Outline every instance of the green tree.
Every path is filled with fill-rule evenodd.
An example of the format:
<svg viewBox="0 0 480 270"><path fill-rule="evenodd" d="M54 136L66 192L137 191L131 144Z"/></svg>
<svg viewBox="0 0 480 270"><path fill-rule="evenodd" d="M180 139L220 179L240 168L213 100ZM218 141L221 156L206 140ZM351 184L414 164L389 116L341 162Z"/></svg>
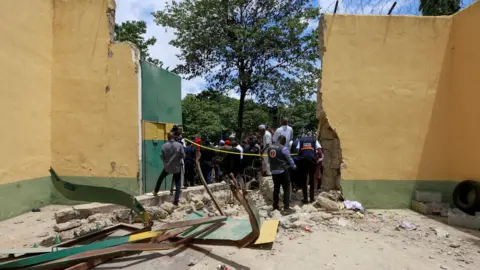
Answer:
<svg viewBox="0 0 480 270"><path fill-rule="evenodd" d="M157 41L155 37L152 37L146 40L144 36L146 34L147 28L145 21L127 21L120 24L115 24L115 40L120 42L124 41L128 41L136 45L140 52L141 59L152 63L158 66L162 66L163 63L157 59L155 59L150 56L148 51L150 46L153 46Z"/></svg>
<svg viewBox="0 0 480 270"><path fill-rule="evenodd" d="M309 22L319 16L318 9L313 7L310 0L187 0L179 1L173 0L171 4L167 4L164 10L153 13L157 24L174 30L177 36L169 43L180 49L179 58L185 62L174 69L175 72L187 75L187 79L199 76L205 76L210 89L224 93L234 90L240 95L237 117L237 130L241 133L243 125L243 116L247 94L251 95L261 102L277 103L283 100L292 100L312 94L316 89L316 81L319 77L318 58L318 34L316 29L309 29Z"/></svg>
<svg viewBox="0 0 480 270"><path fill-rule="evenodd" d="M299 100L290 106L283 106L279 108L278 113L281 118L286 118L292 122L292 127L296 136L302 136L309 132L315 132L317 128L318 122L316 116L316 102L312 100L303 99Z"/></svg>
<svg viewBox="0 0 480 270"><path fill-rule="evenodd" d="M424 16L434 16L451 15L459 11L461 6L460 5L461 0L420 0L419 12L420 10Z"/></svg>
<svg viewBox="0 0 480 270"><path fill-rule="evenodd" d="M188 136L217 137L223 132L225 128L221 122L220 115L216 111L214 102L201 99L194 95L188 94L182 101L182 122L184 127L185 135Z"/></svg>

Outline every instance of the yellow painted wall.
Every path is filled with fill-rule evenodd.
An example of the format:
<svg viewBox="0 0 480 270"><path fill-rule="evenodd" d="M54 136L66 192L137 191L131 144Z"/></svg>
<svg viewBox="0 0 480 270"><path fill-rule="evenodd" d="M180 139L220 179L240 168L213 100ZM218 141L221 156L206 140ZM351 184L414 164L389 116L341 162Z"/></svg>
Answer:
<svg viewBox="0 0 480 270"><path fill-rule="evenodd" d="M0 184L8 183L28 179L47 176L51 160L50 147L50 104L51 82L52 44L52 4L50 0L18 0L14 1L0 1L0 110L1 137L0 142Z"/></svg>
<svg viewBox="0 0 480 270"><path fill-rule="evenodd" d="M326 51L324 55L322 84L323 106L330 123L336 130L340 138L346 167L342 171L342 179L349 180L459 180L480 178L479 156L480 142L477 137L480 130L480 108L477 103L480 98L480 37L478 27L480 23L480 3L478 2L452 16L436 17L326 15L327 28L324 33Z"/></svg>
<svg viewBox="0 0 480 270"><path fill-rule="evenodd" d="M52 164L59 174L69 176L136 177L138 170L139 124L138 113L138 68L132 48L126 44L111 44L107 9L114 6L113 1L87 0L55 0L53 29L54 35L53 58L52 95ZM112 163L117 165L112 170Z"/></svg>
<svg viewBox="0 0 480 270"><path fill-rule="evenodd" d="M452 45L451 49L452 57L452 90L453 94L450 99L450 111L452 124L449 130L452 133L450 143L454 150L448 165L454 168L453 178L456 180L475 179L480 179L480 142L479 138L480 130L480 108L479 104L480 98L480 2L477 2L453 16L452 37Z"/></svg>
<svg viewBox="0 0 480 270"><path fill-rule="evenodd" d="M443 175L436 170L432 170L425 175L429 168L419 171L433 108L437 91L449 83L442 81L443 66L452 23L449 17L373 16L326 15L327 30L324 34L326 51L323 60L323 76L322 81L323 105L330 123L336 130L340 138L344 161L346 168L342 170L342 179L397 179L401 180L422 178L429 179L441 179ZM443 157L436 157L439 163L443 162Z"/></svg>

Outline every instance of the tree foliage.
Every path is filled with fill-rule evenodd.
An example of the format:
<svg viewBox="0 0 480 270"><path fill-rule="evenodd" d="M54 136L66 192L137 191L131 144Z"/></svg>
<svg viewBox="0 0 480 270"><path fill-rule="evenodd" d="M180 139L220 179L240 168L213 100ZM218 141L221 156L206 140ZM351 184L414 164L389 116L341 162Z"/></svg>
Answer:
<svg viewBox="0 0 480 270"><path fill-rule="evenodd" d="M182 101L182 108L183 124L186 135L190 137L194 136L207 137L215 141L230 135L235 129L237 125L236 118L231 109L238 107L239 101L238 99L227 97L212 91L204 91L196 95L188 94ZM293 129L296 136L301 136L310 131L313 132L317 129L316 110L316 105L315 101L305 99L295 103L293 106L288 106L281 105L277 107L278 118L286 117L291 120ZM258 131L259 124L266 124L273 127L278 126L278 119L272 117L270 108L265 105L256 103L249 99L245 101L245 113L244 130L249 133Z"/></svg>
<svg viewBox="0 0 480 270"><path fill-rule="evenodd" d="M420 10L424 16L434 16L451 15L459 11L461 7L460 4L460 0L435 0L437 1L429 0L420 0L419 12Z"/></svg>
<svg viewBox="0 0 480 270"><path fill-rule="evenodd" d="M122 42L123 41L127 41L131 42L136 45L140 52L141 59L149 62L154 64L158 66L162 66L162 62L157 59L151 57L148 51L150 46L153 46L157 41L155 37L152 37L146 40L144 36L146 34L147 28L145 21L127 21L120 24L115 24L115 40Z"/></svg>
<svg viewBox="0 0 480 270"><path fill-rule="evenodd" d="M293 100L313 94L316 89L316 81L319 76L318 59L318 37L316 27L312 30L308 27L312 19L318 18L318 9L313 7L310 0L188 0L178 1L174 0L164 9L153 14L158 25L174 29L176 37L169 43L180 50L179 58L185 62L175 68L174 72L185 74L188 79L199 76L206 76L209 89L224 93L235 91L240 95L237 118L238 131L242 132L246 95L250 95L260 102L267 102L275 105L289 100Z"/></svg>

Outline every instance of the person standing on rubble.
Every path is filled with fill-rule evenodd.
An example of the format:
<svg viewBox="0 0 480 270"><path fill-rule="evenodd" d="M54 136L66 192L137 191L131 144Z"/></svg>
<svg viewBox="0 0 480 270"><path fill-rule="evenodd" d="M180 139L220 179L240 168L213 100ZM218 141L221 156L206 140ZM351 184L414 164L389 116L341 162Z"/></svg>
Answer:
<svg viewBox="0 0 480 270"><path fill-rule="evenodd" d="M183 159L185 158L184 146L175 141L175 134L171 132L168 135L168 141L162 146L161 153L161 157L163 161L164 167L157 181L153 194L156 197L163 181L169 174L172 174L172 185L175 184L175 195L173 203L174 205L178 205L180 195L181 191L181 175L183 163Z"/></svg>
<svg viewBox="0 0 480 270"><path fill-rule="evenodd" d="M259 126L260 133L262 136L262 147L261 151L262 155L264 154L272 143L272 137L271 133L267 130L266 129L266 125L263 124ZM266 154L263 158L263 172L262 172L265 176L269 176L271 175L270 166L267 155Z"/></svg>
<svg viewBox="0 0 480 270"><path fill-rule="evenodd" d="M273 198L273 209L278 211L279 207L279 200L280 186L283 190L283 203L285 212L289 212L293 211L289 208L290 196L290 181L288 171L290 167L296 170L296 166L290 155L290 152L286 146L286 139L284 135L280 135L277 142L269 147L267 152L271 170L274 185Z"/></svg>
<svg viewBox="0 0 480 270"><path fill-rule="evenodd" d="M211 178L213 170L213 165L216 154L213 150L211 150L212 146L209 139L205 139L203 145L204 147L201 148L200 153L200 161L201 171L204 177L207 184L211 184L212 183Z"/></svg>
<svg viewBox="0 0 480 270"><path fill-rule="evenodd" d="M298 152L299 176L300 184L302 188L303 196L303 203L309 203L308 198L310 198L310 202L314 202L314 185L315 175L317 167L317 155L323 156L322 152L322 148L320 144L317 139L313 137L311 133L304 137L300 138L297 143L296 148ZM307 191L308 185L310 185L309 196L307 196ZM307 176L309 180L307 181Z"/></svg>
<svg viewBox="0 0 480 270"><path fill-rule="evenodd" d="M185 175L184 178L186 181L185 185L194 186L195 186L195 176L196 158L197 148L192 143L188 142L187 141L187 145L185 149L185 154L186 156L184 160L185 171Z"/></svg>

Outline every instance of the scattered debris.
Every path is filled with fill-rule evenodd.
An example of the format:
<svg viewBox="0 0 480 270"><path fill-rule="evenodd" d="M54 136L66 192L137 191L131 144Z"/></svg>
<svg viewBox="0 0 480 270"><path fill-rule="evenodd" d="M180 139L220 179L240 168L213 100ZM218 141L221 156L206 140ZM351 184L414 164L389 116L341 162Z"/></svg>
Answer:
<svg viewBox="0 0 480 270"><path fill-rule="evenodd" d="M356 201L352 201L346 200L343 203L345 208L347 209L351 209L355 210L364 211L364 209L360 203Z"/></svg>
<svg viewBox="0 0 480 270"><path fill-rule="evenodd" d="M436 228L431 228L431 229L436 232L435 233L438 237L443 238L448 238L450 235L451 234L442 228L438 227Z"/></svg>
<svg viewBox="0 0 480 270"><path fill-rule="evenodd" d="M415 224L407 222L408 221L402 221L397 227L397 229L403 229L409 231L418 229L417 228L417 226Z"/></svg>

